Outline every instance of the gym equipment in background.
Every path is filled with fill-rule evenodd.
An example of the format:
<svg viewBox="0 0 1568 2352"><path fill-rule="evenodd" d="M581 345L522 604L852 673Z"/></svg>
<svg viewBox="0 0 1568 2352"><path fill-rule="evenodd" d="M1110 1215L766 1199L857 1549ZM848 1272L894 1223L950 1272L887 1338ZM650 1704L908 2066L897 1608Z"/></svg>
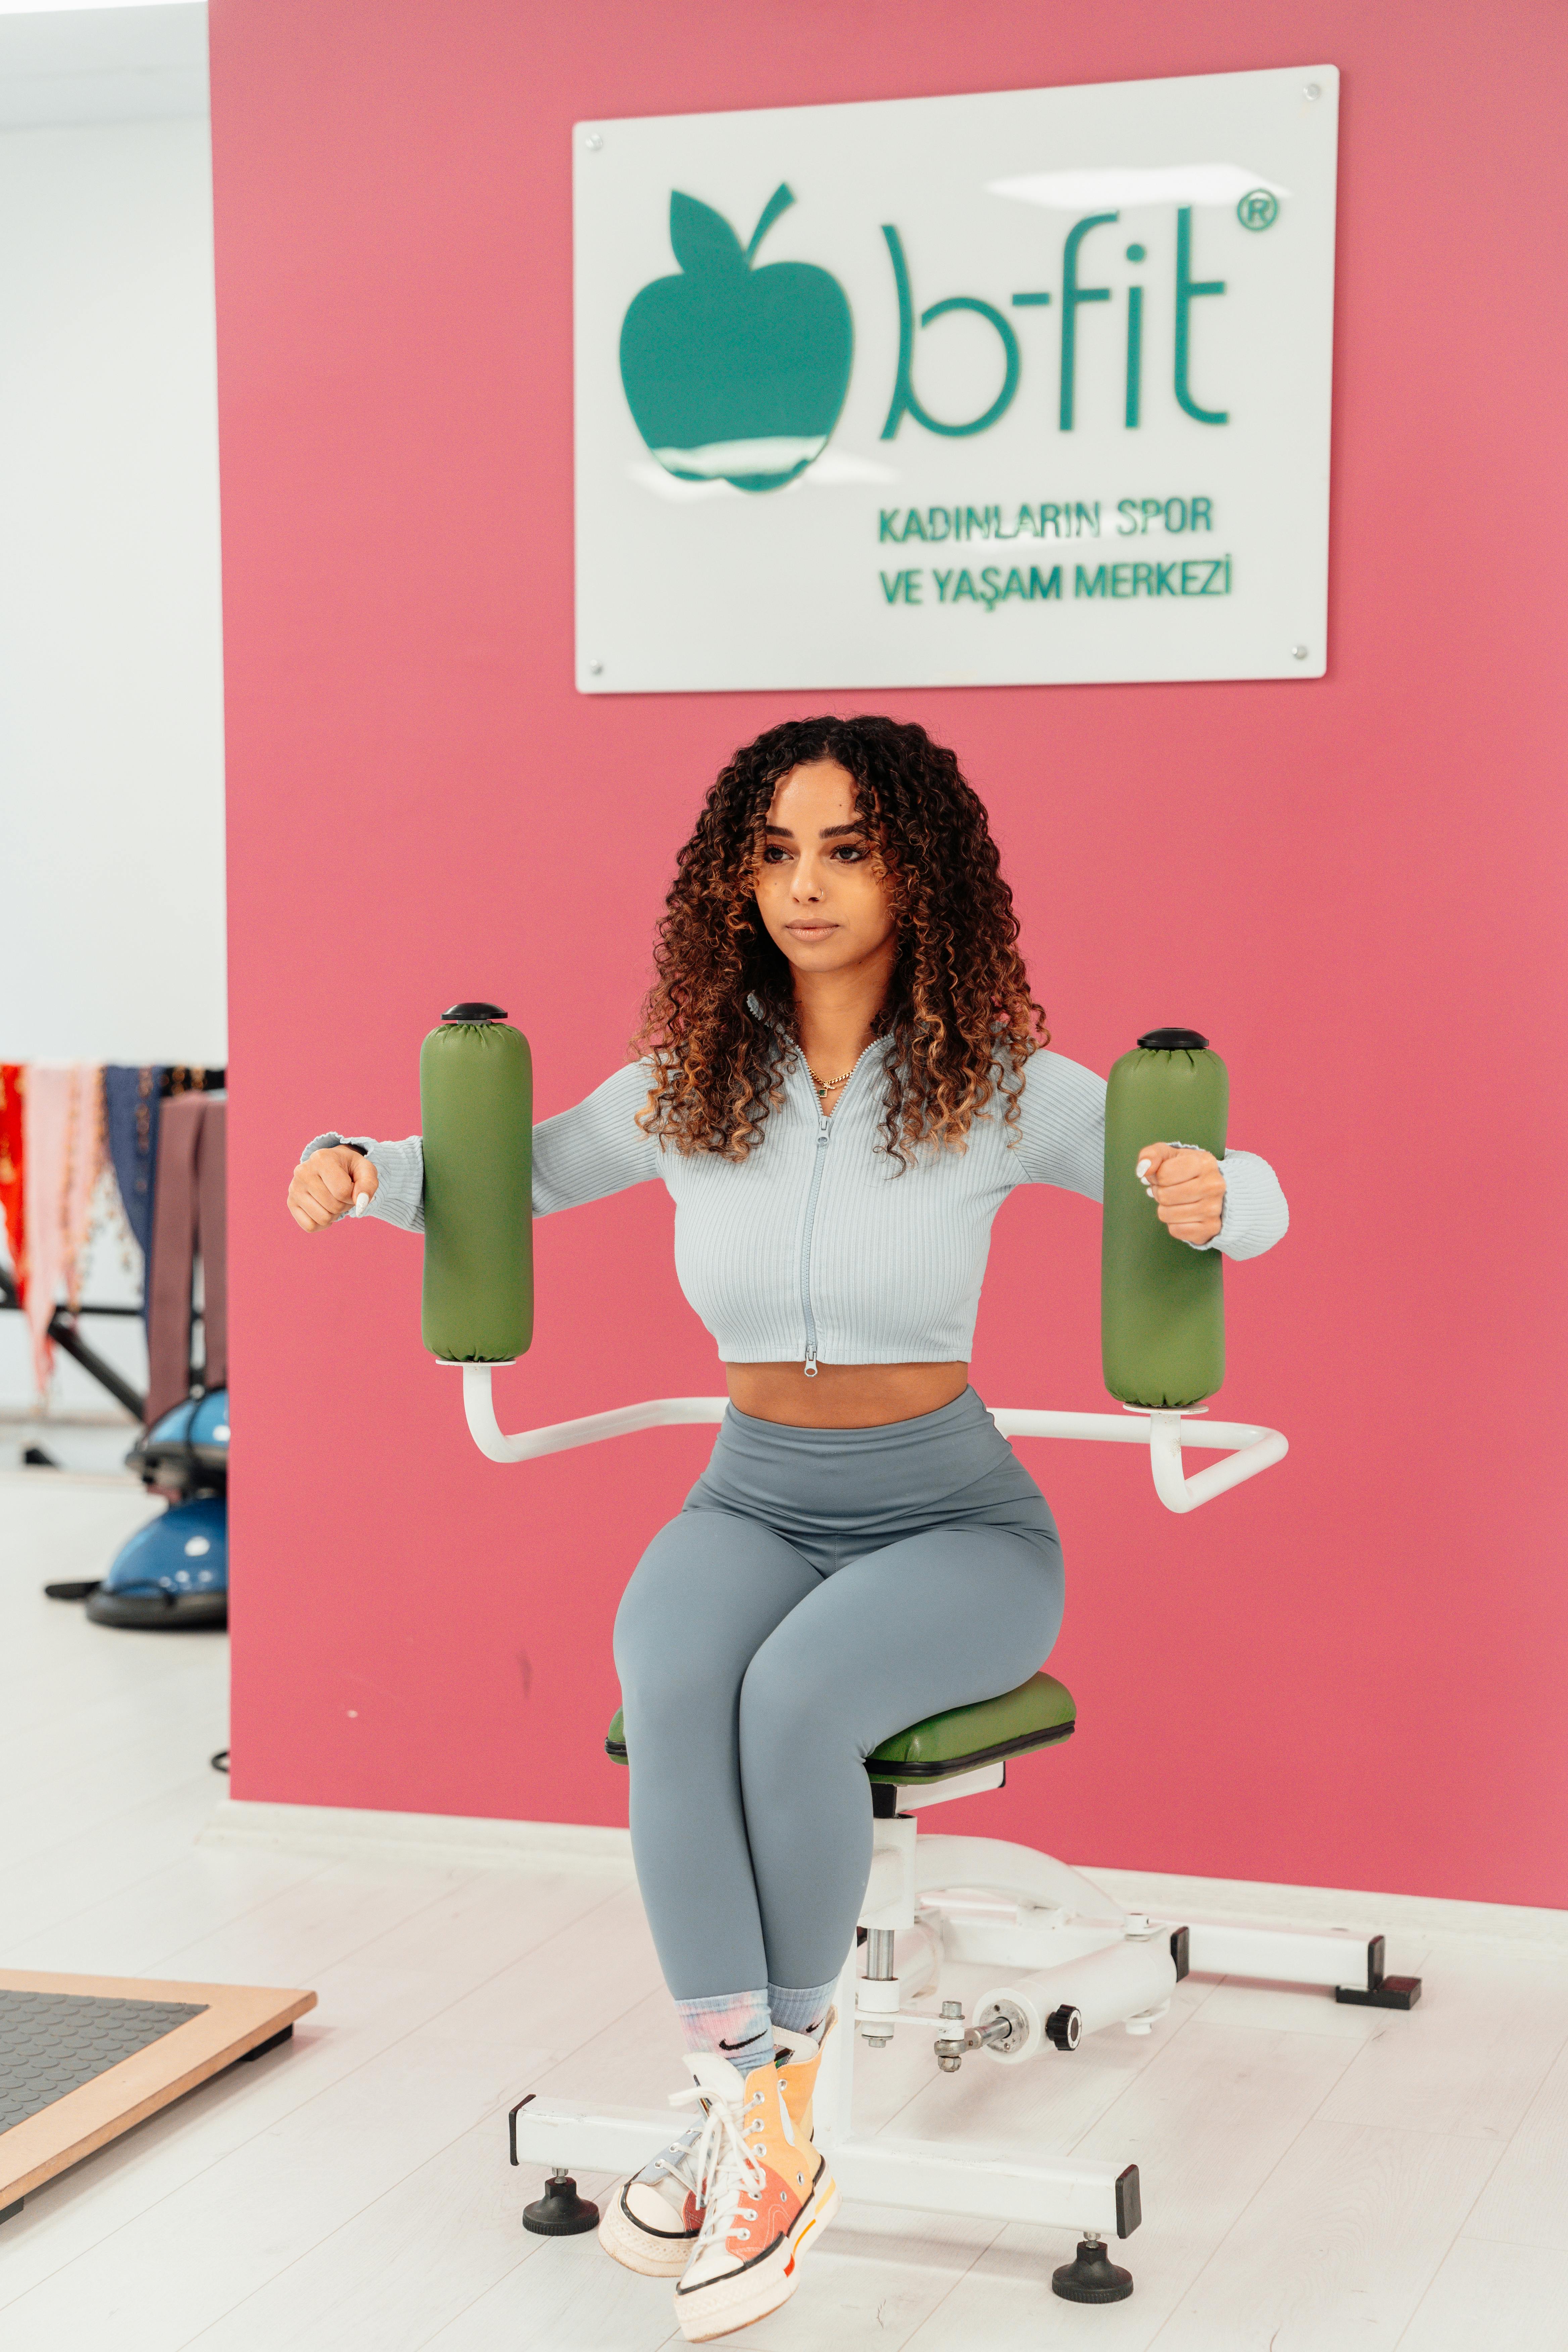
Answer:
<svg viewBox="0 0 1568 2352"><path fill-rule="evenodd" d="M86 1595L86 1616L96 1624L147 1630L184 1630L221 1628L226 1624L227 1593L226 1497L203 1496L174 1505L126 1541L96 1590Z"/></svg>
<svg viewBox="0 0 1568 2352"><path fill-rule="evenodd" d="M137 1472L147 1488L177 1498L226 1492L230 1438L229 1391L225 1387L188 1397L160 1418L137 1443L127 1457L127 1466Z"/></svg>
<svg viewBox="0 0 1568 2352"><path fill-rule="evenodd" d="M187 1399L160 1419L126 1457L149 1489L168 1497L171 1507L133 1534L121 1549L103 1579L46 1585L49 1598L87 1602L86 1614L95 1622L110 1626L168 1631L221 1628L226 1624L227 1592L226 1477L230 1435L227 1388Z"/></svg>
<svg viewBox="0 0 1568 2352"><path fill-rule="evenodd" d="M1420 1979L1386 1977L1384 1937L1126 1909L1076 1870L1028 1847L993 1839L920 1835L918 1815L936 1803L1004 1786L1008 1762L1072 1736L1077 1708L1065 1685L1041 1672L1008 1694L908 1727L869 1758L875 1851L856 1945L847 1955L837 2001L847 2029L828 2039L816 2101L816 2130L847 2197L905 2208L1072 2227L1079 2237L1077 2257L1053 2273L1053 2289L1067 2300L1110 2303L1131 2293L1130 2273L1108 2261L1107 2241L1136 2230L1142 2214L1139 2168L1070 2157L1042 2160L1028 2139L984 2147L854 2132L852 2105L855 2044L884 2048L897 2032L931 2032L937 2069L952 2074L972 2054L1003 2066L1077 2050L1085 2035L1120 2023L1135 2035L1152 2032L1188 1969L1332 1990L1337 2000L1408 2010L1419 1997ZM1157 1139L1225 1150L1225 1067L1195 1031L1151 1032L1113 1070L1107 1108L1108 1189L1103 1249L1107 1385L1129 1392L1121 1415L1000 1408L991 1415L1004 1435L1121 1443L1148 1448L1156 1494L1168 1509L1186 1514L1283 1459L1286 1437L1262 1425L1189 1418L1184 1412L1223 1378L1223 1295L1217 1254L1194 1252L1164 1231L1136 1177L1136 1150ZM659 1425L721 1422L725 1397L660 1398L508 1436L499 1429L491 1392L490 1316L480 1266L496 1231L497 1194L484 1195L465 1236L452 1231L465 1196L448 1182L440 1193L439 1358L461 1365L466 1418L479 1450L499 1464L523 1460ZM572 2234L596 2225L596 2209L576 2194L573 2168L623 2174L639 2169L669 2140L668 2112L604 2109L528 2095L509 2115L511 2159L547 2167L547 2192L523 2217L541 2234ZM497 1122L521 1118L521 1089L503 1093L486 1054L443 1044L442 1170L497 1147ZM993 1967L997 1979L969 2009L942 1990L944 1963ZM459 1004L447 1018L463 1029L503 1019L497 1007ZM525 1160L525 1138L502 1135L509 1197ZM500 1235L503 1282L516 1291L521 1239ZM1189 1476L1184 1444L1228 1457ZM618 1714L605 1745L626 1761Z"/></svg>
<svg viewBox="0 0 1568 2352"><path fill-rule="evenodd" d="M294 2021L317 2005L314 1991L0 1971L0 2223L18 2214L27 2195L217 2073L241 2061L257 2059L292 2038Z"/></svg>
<svg viewBox="0 0 1568 2352"><path fill-rule="evenodd" d="M228 1587L226 1485L230 1434L228 1390L225 1387L188 1399L160 1418L127 1458L149 1488L170 1496L170 1509L130 1538L116 1557L100 1588L87 1598L87 1616L100 1624L169 1631L226 1626Z"/></svg>

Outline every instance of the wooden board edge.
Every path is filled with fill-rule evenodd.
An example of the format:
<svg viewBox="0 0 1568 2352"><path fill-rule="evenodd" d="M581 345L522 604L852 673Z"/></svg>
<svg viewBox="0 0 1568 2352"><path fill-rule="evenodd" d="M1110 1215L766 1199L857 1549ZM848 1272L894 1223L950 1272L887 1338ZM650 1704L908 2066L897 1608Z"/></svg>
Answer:
<svg viewBox="0 0 1568 2352"><path fill-rule="evenodd" d="M274 1990L256 1987L150 1985L146 1980L57 1978L18 1985L13 1976L0 1975L0 1989L57 1990L121 1986L124 1990L102 1997L187 2000L205 1991L220 1999L208 2000L203 2011L0 2136L0 2207L23 2198L238 2061L317 2005L317 1995L309 1990ZM106 2084L110 2101L131 2091L130 2104L104 2114ZM173 2059L176 2072L161 2071Z"/></svg>
<svg viewBox="0 0 1568 2352"><path fill-rule="evenodd" d="M293 2000L301 1989L217 1982L113 1977L50 1971L35 1971L0 1969L0 1990L20 1990L87 1997L201 2004L210 2007L242 1998L285 2000ZM313 2003L316 1996L310 1994L307 2001Z"/></svg>

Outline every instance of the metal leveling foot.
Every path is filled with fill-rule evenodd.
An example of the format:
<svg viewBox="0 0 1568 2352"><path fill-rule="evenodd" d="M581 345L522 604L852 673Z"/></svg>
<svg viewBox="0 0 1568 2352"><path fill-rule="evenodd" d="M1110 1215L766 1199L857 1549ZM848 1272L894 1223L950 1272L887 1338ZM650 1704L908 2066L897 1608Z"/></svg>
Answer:
<svg viewBox="0 0 1568 2352"><path fill-rule="evenodd" d="M1053 2292L1065 2299L1089 2304L1105 2304L1124 2299L1131 2294L1134 2282L1127 2270L1110 2263L1104 2241L1096 2235L1081 2239L1073 2261L1056 2269L1052 2276Z"/></svg>
<svg viewBox="0 0 1568 2352"><path fill-rule="evenodd" d="M523 2209L522 2226L532 2233L547 2235L574 2235L595 2229L599 2220L598 2207L577 2195L575 2179L562 2170L550 2176L542 2197Z"/></svg>

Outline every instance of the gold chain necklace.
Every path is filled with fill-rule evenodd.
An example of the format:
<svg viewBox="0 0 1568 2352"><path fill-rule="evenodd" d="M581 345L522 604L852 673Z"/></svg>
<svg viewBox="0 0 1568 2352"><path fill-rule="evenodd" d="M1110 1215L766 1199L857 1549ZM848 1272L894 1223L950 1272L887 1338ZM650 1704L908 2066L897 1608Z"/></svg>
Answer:
<svg viewBox="0 0 1568 2352"><path fill-rule="evenodd" d="M827 1093L845 1084L853 1071L853 1065L851 1069L838 1077L823 1082L817 1081L813 1073L808 1072L820 1100Z"/></svg>

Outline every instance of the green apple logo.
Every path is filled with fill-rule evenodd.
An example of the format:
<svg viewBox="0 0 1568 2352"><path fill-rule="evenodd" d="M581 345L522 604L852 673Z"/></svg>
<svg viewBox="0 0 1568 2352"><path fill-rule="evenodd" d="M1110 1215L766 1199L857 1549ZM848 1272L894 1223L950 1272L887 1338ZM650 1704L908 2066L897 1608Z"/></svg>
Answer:
<svg viewBox="0 0 1568 2352"><path fill-rule="evenodd" d="M847 394L854 334L848 302L838 282L824 268L798 261L752 268L756 248L776 218L795 200L787 184L779 185L743 250L729 223L712 208L678 191L671 194L669 235L679 272L650 282L634 298L623 323L619 351L622 381L634 420L653 455L672 475L689 480L724 479L748 492L779 488L795 478L822 453Z"/></svg>

